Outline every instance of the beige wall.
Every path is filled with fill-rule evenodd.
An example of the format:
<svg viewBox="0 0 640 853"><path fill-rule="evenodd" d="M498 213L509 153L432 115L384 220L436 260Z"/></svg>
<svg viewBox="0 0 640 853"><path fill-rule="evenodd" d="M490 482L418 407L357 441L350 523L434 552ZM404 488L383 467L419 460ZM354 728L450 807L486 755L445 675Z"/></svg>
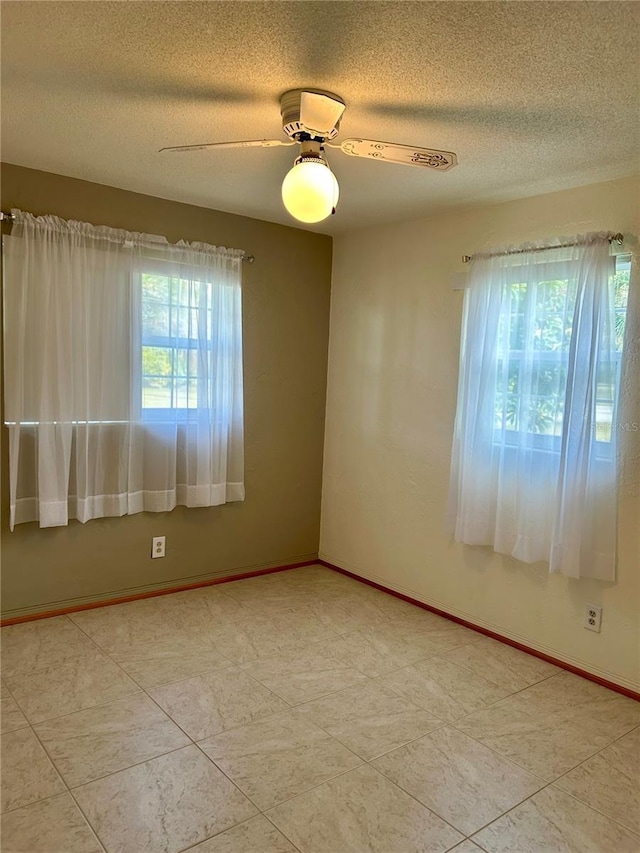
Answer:
<svg viewBox="0 0 640 853"><path fill-rule="evenodd" d="M493 554L490 550L453 545L444 529L452 433L455 411L461 316L463 293L450 290L450 275L464 270L460 257L481 247L602 229L639 234L638 179L622 180L385 227L368 228L337 238L334 245L329 372L320 553L324 559L620 683L638 688L640 544L640 499L622 494L619 521L619 567L617 584L550 576L546 564L527 565ZM585 603L603 604L602 633L590 633L581 626Z"/></svg>
<svg viewBox="0 0 640 853"><path fill-rule="evenodd" d="M69 218L162 235L173 241L183 239L241 248L256 255L256 264L244 266L243 314L245 390L245 502L205 509L177 509L167 514L144 514L40 530L36 524L19 525L13 534L8 531L6 429L2 429L2 603L5 616L31 608L37 610L85 597L91 599L225 573L288 563L317 556L318 546L332 245L331 237L10 165L2 165L2 210L15 206L37 214L50 213ZM167 557L151 561L151 537L157 535L167 536Z"/></svg>

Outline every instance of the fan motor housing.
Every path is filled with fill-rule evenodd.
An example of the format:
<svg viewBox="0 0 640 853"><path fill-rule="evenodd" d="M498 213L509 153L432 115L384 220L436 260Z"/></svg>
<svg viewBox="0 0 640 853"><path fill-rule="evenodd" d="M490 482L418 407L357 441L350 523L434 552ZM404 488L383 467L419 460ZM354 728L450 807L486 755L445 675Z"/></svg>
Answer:
<svg viewBox="0 0 640 853"><path fill-rule="evenodd" d="M282 95L280 101L283 131L289 138L296 138L298 134L305 133L309 133L309 129L304 126L300 120L300 112L301 96L303 92L307 92L324 95L331 98L341 104L344 104L344 100L334 93L326 90L311 88L289 90ZM337 136L339 131L340 121L339 119L333 129L323 138L331 140Z"/></svg>

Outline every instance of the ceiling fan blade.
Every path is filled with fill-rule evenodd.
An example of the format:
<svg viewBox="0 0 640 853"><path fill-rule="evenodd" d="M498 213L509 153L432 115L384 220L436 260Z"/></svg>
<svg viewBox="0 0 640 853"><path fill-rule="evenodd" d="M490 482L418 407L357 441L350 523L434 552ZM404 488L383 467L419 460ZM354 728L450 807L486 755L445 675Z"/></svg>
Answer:
<svg viewBox="0 0 640 853"><path fill-rule="evenodd" d="M365 139L354 138L345 140L341 143L324 143L332 148L339 148L345 153L352 156L362 156L378 160L395 163L432 168L441 171L445 171L457 165L457 155L452 152L430 149L393 143L389 143Z"/></svg>
<svg viewBox="0 0 640 853"><path fill-rule="evenodd" d="M327 95L311 92L302 92L300 104L300 121L306 129L320 136L327 136L340 119L345 109L345 104Z"/></svg>
<svg viewBox="0 0 640 853"><path fill-rule="evenodd" d="M262 140L237 141L225 142L220 142L182 146L164 147L158 150L161 152L183 152L210 149L211 148L234 148L263 147L267 148L281 146L291 146L297 143L294 141L266 139Z"/></svg>

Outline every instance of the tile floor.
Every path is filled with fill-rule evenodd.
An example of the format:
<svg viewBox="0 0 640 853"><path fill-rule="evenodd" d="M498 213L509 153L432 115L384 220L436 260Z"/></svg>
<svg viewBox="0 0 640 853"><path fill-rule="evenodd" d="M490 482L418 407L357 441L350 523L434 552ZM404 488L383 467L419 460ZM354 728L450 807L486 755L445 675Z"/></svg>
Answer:
<svg viewBox="0 0 640 853"><path fill-rule="evenodd" d="M311 567L13 626L2 630L2 852L9 853L303 853L636 853L640 850L640 704L330 570Z"/></svg>

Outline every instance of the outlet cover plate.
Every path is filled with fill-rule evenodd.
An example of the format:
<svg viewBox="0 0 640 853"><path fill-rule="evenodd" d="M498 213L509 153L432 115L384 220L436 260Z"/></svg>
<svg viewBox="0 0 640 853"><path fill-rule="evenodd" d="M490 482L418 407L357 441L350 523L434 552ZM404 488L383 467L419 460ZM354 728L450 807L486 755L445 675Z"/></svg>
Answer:
<svg viewBox="0 0 640 853"><path fill-rule="evenodd" d="M584 627L588 630L600 633L601 628L602 612L602 607L594 604L588 604L585 606Z"/></svg>

